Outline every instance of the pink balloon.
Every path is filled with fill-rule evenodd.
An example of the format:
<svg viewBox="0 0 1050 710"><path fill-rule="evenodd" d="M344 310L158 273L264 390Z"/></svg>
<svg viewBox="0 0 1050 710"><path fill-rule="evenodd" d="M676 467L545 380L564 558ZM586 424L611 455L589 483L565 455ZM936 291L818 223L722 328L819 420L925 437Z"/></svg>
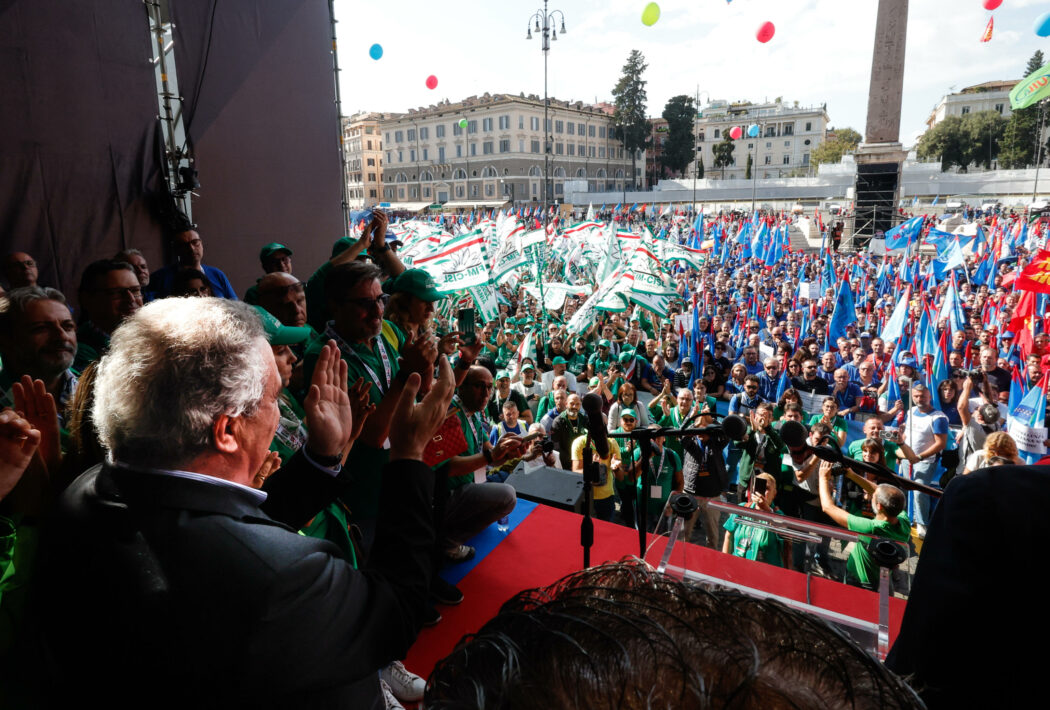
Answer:
<svg viewBox="0 0 1050 710"><path fill-rule="evenodd" d="M731 128L729 133L731 138L734 140L741 138L742 134L742 128L739 126L735 126Z"/></svg>
<svg viewBox="0 0 1050 710"><path fill-rule="evenodd" d="M762 43L766 43L772 39L775 33L775 25L771 22L767 21L760 26L756 34L756 39Z"/></svg>
<svg viewBox="0 0 1050 710"><path fill-rule="evenodd" d="M432 75L427 77L425 84L427 88L432 90L436 88L438 84L438 80L436 76Z"/></svg>
<svg viewBox="0 0 1050 710"><path fill-rule="evenodd" d="M984 0L983 7L987 10L992 11L998 8L1002 4L1003 0Z"/></svg>

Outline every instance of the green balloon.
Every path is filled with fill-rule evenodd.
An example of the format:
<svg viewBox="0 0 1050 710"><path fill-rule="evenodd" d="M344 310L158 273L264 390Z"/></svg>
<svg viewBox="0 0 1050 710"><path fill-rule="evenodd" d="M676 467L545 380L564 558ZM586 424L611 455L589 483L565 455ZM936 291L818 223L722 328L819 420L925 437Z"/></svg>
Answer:
<svg viewBox="0 0 1050 710"><path fill-rule="evenodd" d="M459 121L459 125L461 128L465 128L469 125L467 119L464 118Z"/></svg>
<svg viewBox="0 0 1050 710"><path fill-rule="evenodd" d="M650 2L644 9L641 18L644 25L651 26L655 24L660 19L660 8L658 4L654 2Z"/></svg>

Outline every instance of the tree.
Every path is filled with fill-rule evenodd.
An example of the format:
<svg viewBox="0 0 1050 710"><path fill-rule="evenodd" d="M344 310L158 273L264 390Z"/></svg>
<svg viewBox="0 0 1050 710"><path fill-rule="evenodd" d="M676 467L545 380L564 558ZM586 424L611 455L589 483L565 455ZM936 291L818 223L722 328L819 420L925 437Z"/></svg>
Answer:
<svg viewBox="0 0 1050 710"><path fill-rule="evenodd" d="M969 162L979 166L983 164L986 169L991 169L992 161L998 157L1001 143L1008 121L1001 116L997 111L990 110L967 115L963 119L963 128L966 144L969 150Z"/></svg>
<svg viewBox="0 0 1050 710"><path fill-rule="evenodd" d="M811 156L811 164L818 165L824 163L838 163L844 154L854 151L861 141L861 135L852 128L844 128L834 131L835 135L833 139L825 141L814 150Z"/></svg>
<svg viewBox="0 0 1050 710"><path fill-rule="evenodd" d="M721 169L722 173L721 177L724 179L724 168L734 164L733 152L735 148L735 143L726 132L721 142L713 146L714 159L713 166L717 169Z"/></svg>
<svg viewBox="0 0 1050 710"><path fill-rule="evenodd" d="M745 173L745 179L751 180L752 175L753 158L751 153L748 153L746 166Z"/></svg>
<svg viewBox="0 0 1050 710"><path fill-rule="evenodd" d="M696 170L697 174L696 175L697 179L704 179L705 169L704 162L702 156L698 158L698 161Z"/></svg>
<svg viewBox="0 0 1050 710"><path fill-rule="evenodd" d="M936 158L941 161L941 170L945 171L955 165L965 170L970 161L969 150L964 136L963 119L958 116L947 116L946 118L924 133L917 146L917 154L921 159Z"/></svg>
<svg viewBox="0 0 1050 710"><path fill-rule="evenodd" d="M662 116L668 123L668 135L663 147L663 164L680 175L687 167L695 155L695 142L693 132L695 113L694 98L684 95L679 95L671 98L665 106Z"/></svg>
<svg viewBox="0 0 1050 710"><path fill-rule="evenodd" d="M648 67L640 50L632 50L623 69L623 74L612 91L615 107L613 116L616 127L614 137L622 142L626 150L631 154L632 166L632 181L637 174L636 163L637 151L648 147L652 124L646 119L647 103L646 83L641 76Z"/></svg>
<svg viewBox="0 0 1050 710"><path fill-rule="evenodd" d="M1037 104L1023 109L1013 111L1003 133L1000 149L1000 165L1005 168L1022 168L1034 163L1039 119L1039 109ZM1037 50L1029 60L1025 70L1025 77L1039 69L1044 64L1044 57L1041 50Z"/></svg>

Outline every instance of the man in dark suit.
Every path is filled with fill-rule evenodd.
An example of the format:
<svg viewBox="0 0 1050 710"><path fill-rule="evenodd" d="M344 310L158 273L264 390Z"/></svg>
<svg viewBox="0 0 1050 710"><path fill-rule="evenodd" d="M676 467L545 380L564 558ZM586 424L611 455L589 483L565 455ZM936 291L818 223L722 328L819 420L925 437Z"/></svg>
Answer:
<svg viewBox="0 0 1050 710"><path fill-rule="evenodd" d="M338 462L361 426L352 420L345 365L332 342L322 350L305 405L310 438L302 451L267 480L265 491L251 487L277 425L281 380L257 316L246 305L223 299L167 299L150 304L117 330L96 377L94 421L111 461L80 476L64 494L43 554L40 613L51 658L56 707L77 703L113 707L382 708L377 670L403 655L419 631L431 574L433 473L421 463L423 447L445 414L453 389L451 369L443 358L439 383L420 404L414 404L420 377L403 369L404 387L396 416L403 424L390 432L391 460L385 471L378 532L368 567L357 571L332 543L295 532L338 494L346 480Z"/></svg>

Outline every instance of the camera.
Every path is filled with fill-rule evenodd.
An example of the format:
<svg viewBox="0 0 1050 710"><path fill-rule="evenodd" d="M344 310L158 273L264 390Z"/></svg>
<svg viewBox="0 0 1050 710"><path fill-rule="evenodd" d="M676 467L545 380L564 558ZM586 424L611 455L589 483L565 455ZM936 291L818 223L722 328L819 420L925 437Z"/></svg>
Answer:
<svg viewBox="0 0 1050 710"><path fill-rule="evenodd" d="M973 383L978 384L982 383L984 379L984 373L980 368L967 371L967 375Z"/></svg>
<svg viewBox="0 0 1050 710"><path fill-rule="evenodd" d="M543 454L549 454L553 452L555 447L554 442L548 438L541 440L540 444L541 450Z"/></svg>

